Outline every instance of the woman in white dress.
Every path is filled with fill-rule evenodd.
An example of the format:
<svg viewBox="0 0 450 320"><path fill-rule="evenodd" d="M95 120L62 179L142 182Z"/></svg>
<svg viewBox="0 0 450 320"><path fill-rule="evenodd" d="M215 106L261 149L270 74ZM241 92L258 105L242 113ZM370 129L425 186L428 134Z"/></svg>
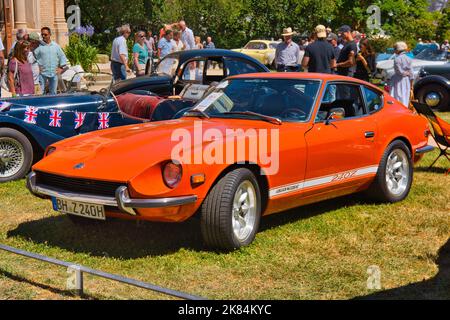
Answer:
<svg viewBox="0 0 450 320"><path fill-rule="evenodd" d="M397 55L394 60L394 74L391 79L391 83L390 84L391 90L390 94L396 99L402 103L405 107L409 107L412 85L414 79L414 75L412 65L412 59L406 55L407 45L405 42L397 42L394 47Z"/></svg>

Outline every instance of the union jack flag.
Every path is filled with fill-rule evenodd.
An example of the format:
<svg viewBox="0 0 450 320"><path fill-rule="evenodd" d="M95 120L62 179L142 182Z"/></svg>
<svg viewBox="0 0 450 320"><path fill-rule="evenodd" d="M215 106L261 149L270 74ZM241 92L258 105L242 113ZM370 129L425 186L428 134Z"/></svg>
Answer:
<svg viewBox="0 0 450 320"><path fill-rule="evenodd" d="M85 120L86 114L87 113L79 112L75 112L75 129L76 129L80 128L83 124Z"/></svg>
<svg viewBox="0 0 450 320"><path fill-rule="evenodd" d="M104 129L109 128L109 118L110 114L108 113L99 113L99 128L97 129Z"/></svg>
<svg viewBox="0 0 450 320"><path fill-rule="evenodd" d="M38 108L29 106L26 107L24 122L31 124L36 124L36 122L38 115Z"/></svg>
<svg viewBox="0 0 450 320"><path fill-rule="evenodd" d="M52 110L54 109L50 110L50 121L49 126L52 127L61 127L62 116L61 118L62 111L60 110Z"/></svg>

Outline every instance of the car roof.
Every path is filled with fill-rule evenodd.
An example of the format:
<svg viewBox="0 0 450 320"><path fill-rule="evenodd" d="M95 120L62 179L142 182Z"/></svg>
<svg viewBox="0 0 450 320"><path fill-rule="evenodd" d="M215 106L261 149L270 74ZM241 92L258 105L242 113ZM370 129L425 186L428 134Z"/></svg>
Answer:
<svg viewBox="0 0 450 320"><path fill-rule="evenodd" d="M308 79L312 80L333 81L340 81L351 82L365 85L374 88L379 91L383 91L381 89L369 83L355 78L343 76L332 74L312 73L300 72L277 72L273 73L259 73L243 74L230 77L227 79L245 79L249 78L270 79Z"/></svg>

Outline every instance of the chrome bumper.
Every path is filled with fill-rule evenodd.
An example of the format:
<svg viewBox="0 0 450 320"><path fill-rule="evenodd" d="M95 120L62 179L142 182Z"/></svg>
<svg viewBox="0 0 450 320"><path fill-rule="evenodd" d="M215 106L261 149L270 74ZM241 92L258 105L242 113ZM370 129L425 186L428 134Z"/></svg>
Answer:
<svg viewBox="0 0 450 320"><path fill-rule="evenodd" d="M415 153L418 154L423 154L434 151L435 147L428 145L427 146L420 148L417 149Z"/></svg>
<svg viewBox="0 0 450 320"><path fill-rule="evenodd" d="M46 196L73 201L108 206L117 208L125 213L135 216L136 212L135 209L154 208L161 208L179 206L194 203L198 199L196 195L169 198L147 199L131 199L128 190L126 186L122 186L117 189L115 193L115 197L108 197L76 193L69 191L59 189L44 185L37 185L36 180L36 174L32 171L28 176L26 181L27 187L32 194L39 196Z"/></svg>

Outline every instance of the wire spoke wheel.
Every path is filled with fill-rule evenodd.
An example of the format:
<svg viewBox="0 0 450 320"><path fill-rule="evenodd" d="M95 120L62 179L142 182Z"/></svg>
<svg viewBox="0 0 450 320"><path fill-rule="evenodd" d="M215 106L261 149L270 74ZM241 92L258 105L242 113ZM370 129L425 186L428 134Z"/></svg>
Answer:
<svg viewBox="0 0 450 320"><path fill-rule="evenodd" d="M25 161L25 151L21 143L13 138L5 137L0 137L0 178L8 178L18 173L24 165Z"/></svg>

